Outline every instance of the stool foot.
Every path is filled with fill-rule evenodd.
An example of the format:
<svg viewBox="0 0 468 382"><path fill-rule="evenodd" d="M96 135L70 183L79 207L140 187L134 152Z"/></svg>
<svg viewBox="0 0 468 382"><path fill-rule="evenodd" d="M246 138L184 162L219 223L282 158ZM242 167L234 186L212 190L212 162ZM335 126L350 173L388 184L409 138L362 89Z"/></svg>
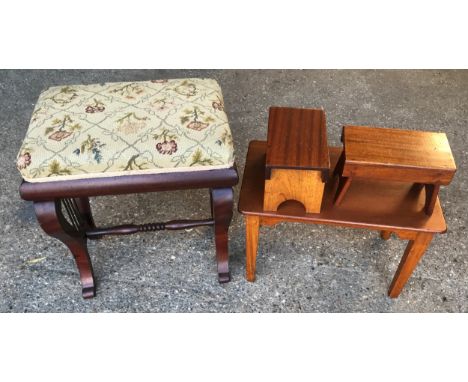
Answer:
<svg viewBox="0 0 468 382"><path fill-rule="evenodd" d="M231 277L230 273L218 273L218 277L219 283L226 283L230 282L231 278Z"/></svg>
<svg viewBox="0 0 468 382"><path fill-rule="evenodd" d="M217 265L218 275L218 279L220 283L225 283L230 281L229 264L228 239L228 232L233 213L233 192L232 188L218 188L216 189L211 189L210 191L212 207L212 213L214 221L215 239Z"/></svg>
<svg viewBox="0 0 468 382"><path fill-rule="evenodd" d="M74 216L73 223L69 223L64 216L62 212L60 199L54 201L34 202L35 213L42 228L47 234L63 242L69 249L74 257L79 273L82 286L82 294L84 298L90 298L95 296L95 285L93 271L91 262L87 248L87 240L82 226L78 225L78 219L76 215L76 211L72 212ZM68 213L70 213L72 207L70 203L66 207Z"/></svg>

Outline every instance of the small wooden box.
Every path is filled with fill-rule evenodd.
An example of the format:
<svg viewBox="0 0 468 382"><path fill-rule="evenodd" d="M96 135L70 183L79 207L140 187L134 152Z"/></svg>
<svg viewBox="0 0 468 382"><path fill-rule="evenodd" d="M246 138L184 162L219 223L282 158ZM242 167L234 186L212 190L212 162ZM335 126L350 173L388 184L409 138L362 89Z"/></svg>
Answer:
<svg viewBox="0 0 468 382"><path fill-rule="evenodd" d="M287 200L295 200L303 204L307 213L320 213L324 187L330 171L330 163L326 130L326 119L324 110L281 107L270 107L269 117L265 172L264 211L276 211L279 205Z"/></svg>

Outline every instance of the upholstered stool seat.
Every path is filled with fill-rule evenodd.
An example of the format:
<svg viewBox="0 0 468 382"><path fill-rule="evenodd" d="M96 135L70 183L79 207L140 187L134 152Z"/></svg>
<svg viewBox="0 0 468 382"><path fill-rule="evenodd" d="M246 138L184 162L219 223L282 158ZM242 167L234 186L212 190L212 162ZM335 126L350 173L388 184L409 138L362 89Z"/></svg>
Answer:
<svg viewBox="0 0 468 382"><path fill-rule="evenodd" d="M95 283L87 246L87 239L98 239L105 235L116 235L168 229L183 229L198 226L214 226L219 282L230 281L228 262L228 229L232 216L233 194L232 187L239 182L234 162L233 143L220 87L214 79L184 79L60 86L49 88L40 94L25 138L17 157L17 166L23 179L19 192L23 199L33 201L37 218L45 232L63 242L73 254L80 274L83 296L87 298L95 295ZM211 218L195 220L177 220L164 223L127 224L115 227L96 228L88 199L97 196L190 189L206 188L210 190Z"/></svg>
<svg viewBox="0 0 468 382"><path fill-rule="evenodd" d="M217 82L211 79L193 79L113 83L90 85L73 85L53 87L42 92L36 105L26 137L18 155L17 166L23 178L29 182L48 182L56 180L84 179L137 174L148 174L228 168L233 166L233 149L231 133L226 114L223 109L223 100L221 90Z"/></svg>

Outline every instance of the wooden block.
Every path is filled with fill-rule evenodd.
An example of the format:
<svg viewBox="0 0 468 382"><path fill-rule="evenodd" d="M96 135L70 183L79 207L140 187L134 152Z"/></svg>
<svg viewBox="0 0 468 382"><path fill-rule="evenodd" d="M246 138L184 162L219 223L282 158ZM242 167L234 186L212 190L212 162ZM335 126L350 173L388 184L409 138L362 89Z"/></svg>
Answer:
<svg viewBox="0 0 468 382"><path fill-rule="evenodd" d="M322 175L320 171L310 170L294 170L274 169L271 173L271 178L265 181L264 206L264 211L276 211L279 205L285 201L290 200L295 200L303 204L307 213L320 213L325 182L322 182Z"/></svg>
<svg viewBox="0 0 468 382"><path fill-rule="evenodd" d="M322 199L325 182L329 177L330 162L327 141L325 111L318 109L309 109L282 107L270 107L268 134L265 168L265 184L264 207L265 211L276 211L279 205L287 200L295 200L303 204L307 213L319 213Z"/></svg>

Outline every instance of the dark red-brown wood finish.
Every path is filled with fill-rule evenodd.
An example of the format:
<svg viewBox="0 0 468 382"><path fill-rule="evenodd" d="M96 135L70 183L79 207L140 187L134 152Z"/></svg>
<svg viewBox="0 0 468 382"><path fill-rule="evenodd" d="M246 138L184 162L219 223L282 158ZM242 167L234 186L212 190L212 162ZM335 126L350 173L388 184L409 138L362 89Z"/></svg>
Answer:
<svg viewBox="0 0 468 382"><path fill-rule="evenodd" d="M281 107L271 107L269 113L267 148L265 167L265 173L266 179L270 179L272 169L284 169L317 170L321 171L323 182L328 179L330 165L326 129L326 119L325 112L320 109L312 109Z"/></svg>
<svg viewBox="0 0 468 382"><path fill-rule="evenodd" d="M161 230L176 230L209 225L214 226L218 279L220 283L230 282L228 242L228 230L232 218L233 200L232 187L238 183L237 169L233 167L228 169L166 174L126 176L107 178L98 178L82 180L58 181L39 183L30 183L23 181L20 187L20 194L23 199L34 201L34 207L37 218L44 231L51 236L63 242L73 254L79 273L82 286L82 294L84 298L95 297L96 288L91 261L88 252L87 239L98 239L105 235L120 235ZM88 197L96 196L163 191L196 188L210 188L211 218L195 220L176 220L164 223L130 224L104 228L97 228L94 222Z"/></svg>

